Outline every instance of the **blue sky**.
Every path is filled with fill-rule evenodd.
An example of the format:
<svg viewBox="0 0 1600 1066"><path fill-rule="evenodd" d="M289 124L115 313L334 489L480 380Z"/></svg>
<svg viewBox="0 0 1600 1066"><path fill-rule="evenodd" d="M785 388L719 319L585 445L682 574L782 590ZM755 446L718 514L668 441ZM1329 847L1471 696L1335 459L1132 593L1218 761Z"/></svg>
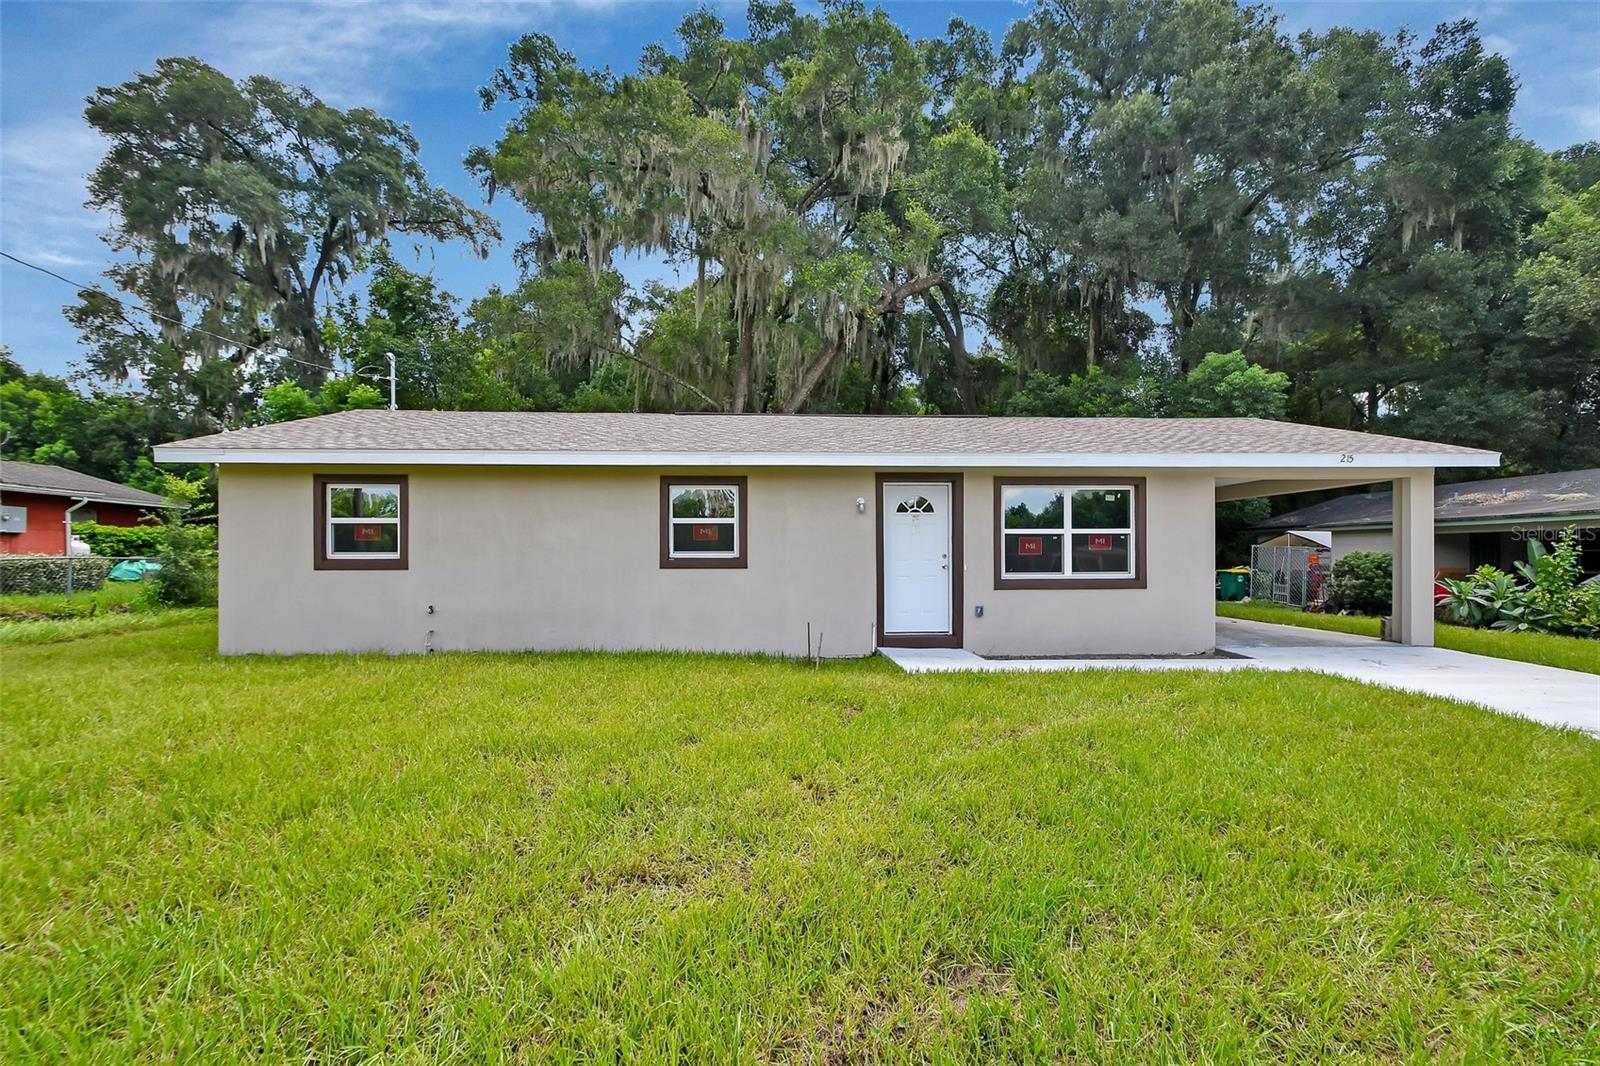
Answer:
<svg viewBox="0 0 1600 1066"><path fill-rule="evenodd" d="M83 101L97 86L121 83L168 55L196 55L234 77L263 73L310 88L332 104L371 106L414 127L431 177L473 203L482 198L460 164L470 146L492 142L504 116L480 111L476 91L517 36L534 28L551 34L585 63L631 70L644 43L667 39L690 4L576 0L548 3L491 2L409 3L40 2L0 0L0 248L82 282L94 282L110 256L99 240L106 219L84 208L84 177L97 162L104 146L82 120ZM1424 35L1441 21L1474 17L1490 46L1509 58L1522 84L1515 117L1522 133L1549 149L1600 137L1600 1L1530 0L1471 4L1350 1L1276 4L1290 31L1344 24L1392 31L1403 25ZM74 295L71 287L0 260L0 337L25 367L62 373L81 357L80 346L59 311ZM503 198L492 206L508 237L485 262L458 245L429 248L413 266L431 270L446 289L466 298L517 279L510 249L528 224L520 208ZM1017 3L925 0L884 4L914 36L933 36L957 13L998 35L1027 9ZM736 33L743 28L743 3L717 6ZM646 273L653 267L637 263L629 273Z"/></svg>

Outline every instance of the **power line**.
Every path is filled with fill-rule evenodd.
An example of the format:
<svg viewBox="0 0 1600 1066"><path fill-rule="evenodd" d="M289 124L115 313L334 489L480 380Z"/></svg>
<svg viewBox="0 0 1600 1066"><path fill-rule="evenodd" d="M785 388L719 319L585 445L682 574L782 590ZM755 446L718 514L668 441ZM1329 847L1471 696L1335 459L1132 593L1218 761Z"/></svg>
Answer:
<svg viewBox="0 0 1600 1066"><path fill-rule="evenodd" d="M97 285L85 285L64 276L46 267L23 259L0 249L1 257L65 283L81 292L86 291L98 293L126 308L130 307L158 320L174 324L194 333L200 334L246 350L297 363L325 372L332 372L332 367L312 362L290 355L280 346L274 347L278 355L271 355L271 350L261 346L251 344L195 326L191 326L179 319L151 310L135 301L118 296L105 290Z"/></svg>

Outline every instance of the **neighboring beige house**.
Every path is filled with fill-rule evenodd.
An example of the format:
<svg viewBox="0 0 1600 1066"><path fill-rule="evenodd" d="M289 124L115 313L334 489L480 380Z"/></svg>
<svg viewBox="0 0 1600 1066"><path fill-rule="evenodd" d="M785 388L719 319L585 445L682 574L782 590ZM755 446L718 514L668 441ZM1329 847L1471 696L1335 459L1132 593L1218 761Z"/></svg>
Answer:
<svg viewBox="0 0 1600 1066"><path fill-rule="evenodd" d="M220 647L225 653L448 650L672 649L858 657L883 646L944 646L1001 656L1201 654L1214 648L1214 507L1217 501L1382 481L1394 486L1399 545L1393 632L1405 643L1432 642L1432 507L1434 468L1496 465L1495 452L1256 419L1092 419L355 411L219 434L157 447L158 461L220 465Z"/></svg>
<svg viewBox="0 0 1600 1066"><path fill-rule="evenodd" d="M1581 564L1586 574L1600 573L1600 468L1467 482L1434 487L1435 565L1440 576L1459 576L1486 563L1507 571L1526 556L1528 539L1550 541L1563 529L1576 529L1580 540ZM1265 538L1259 543L1276 543L1282 536L1323 537L1335 560L1353 551L1391 551L1393 502L1388 490L1341 496L1277 515L1254 526Z"/></svg>

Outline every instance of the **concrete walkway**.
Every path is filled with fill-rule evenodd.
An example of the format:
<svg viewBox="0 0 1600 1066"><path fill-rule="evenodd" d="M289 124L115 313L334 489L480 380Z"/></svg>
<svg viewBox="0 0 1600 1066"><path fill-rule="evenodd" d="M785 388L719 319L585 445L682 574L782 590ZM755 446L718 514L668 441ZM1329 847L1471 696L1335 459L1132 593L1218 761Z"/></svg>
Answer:
<svg viewBox="0 0 1600 1066"><path fill-rule="evenodd" d="M1600 737L1600 675L1596 675L1436 648L1409 647L1354 635L1235 619L1217 619L1217 648L1237 658L1153 659L1126 658L1040 659L985 659L964 650L883 648L879 651L909 673L964 671L989 672L1038 672L1099 669L1182 670L1310 670L1403 690L1455 699L1551 725L1576 728Z"/></svg>

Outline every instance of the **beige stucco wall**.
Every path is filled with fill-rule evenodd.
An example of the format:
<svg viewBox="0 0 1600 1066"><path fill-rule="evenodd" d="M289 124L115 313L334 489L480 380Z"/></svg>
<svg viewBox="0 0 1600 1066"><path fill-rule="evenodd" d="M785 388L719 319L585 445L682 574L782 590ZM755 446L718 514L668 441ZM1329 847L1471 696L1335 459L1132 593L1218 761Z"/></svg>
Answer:
<svg viewBox="0 0 1600 1066"><path fill-rule="evenodd" d="M1393 552L1393 538L1389 529L1371 530L1333 531L1333 555L1336 560L1353 551ZM1438 533L1434 539L1434 567L1441 571L1470 569L1469 536L1465 533Z"/></svg>
<svg viewBox="0 0 1600 1066"><path fill-rule="evenodd" d="M866 655L874 649L876 586L875 471L820 469L700 470L748 476L748 569L664 570L659 567L659 481L660 469L469 467L361 468L409 474L410 566L406 571L313 570L312 467L224 465L220 478L221 650L227 653L358 651L624 649L753 651L804 655L808 622L828 656ZM1130 590L998 590L993 587L993 471L964 471L964 631L966 647L983 655L1191 653L1213 646L1213 480L1208 474L1147 474L1147 588ZM1140 471L1076 471L1079 476L1127 476ZM855 510L858 496L869 501L865 515Z"/></svg>
<svg viewBox="0 0 1600 1066"><path fill-rule="evenodd" d="M871 495L871 474L852 471L798 471L750 478L748 569L662 570L659 561L659 470L490 468L390 468L409 475L410 561L407 571L313 570L312 467L224 467L221 479L221 647L224 652L362 650L413 652L434 649L658 649L805 652L807 623L823 633L825 654L868 654L872 649L871 616L860 604L875 580L872 515L856 513L855 498Z"/></svg>
<svg viewBox="0 0 1600 1066"><path fill-rule="evenodd" d="M1336 531L1332 533L1333 543L1332 548L1335 561L1352 552L1359 551L1392 552L1393 538L1389 529L1374 530Z"/></svg>

